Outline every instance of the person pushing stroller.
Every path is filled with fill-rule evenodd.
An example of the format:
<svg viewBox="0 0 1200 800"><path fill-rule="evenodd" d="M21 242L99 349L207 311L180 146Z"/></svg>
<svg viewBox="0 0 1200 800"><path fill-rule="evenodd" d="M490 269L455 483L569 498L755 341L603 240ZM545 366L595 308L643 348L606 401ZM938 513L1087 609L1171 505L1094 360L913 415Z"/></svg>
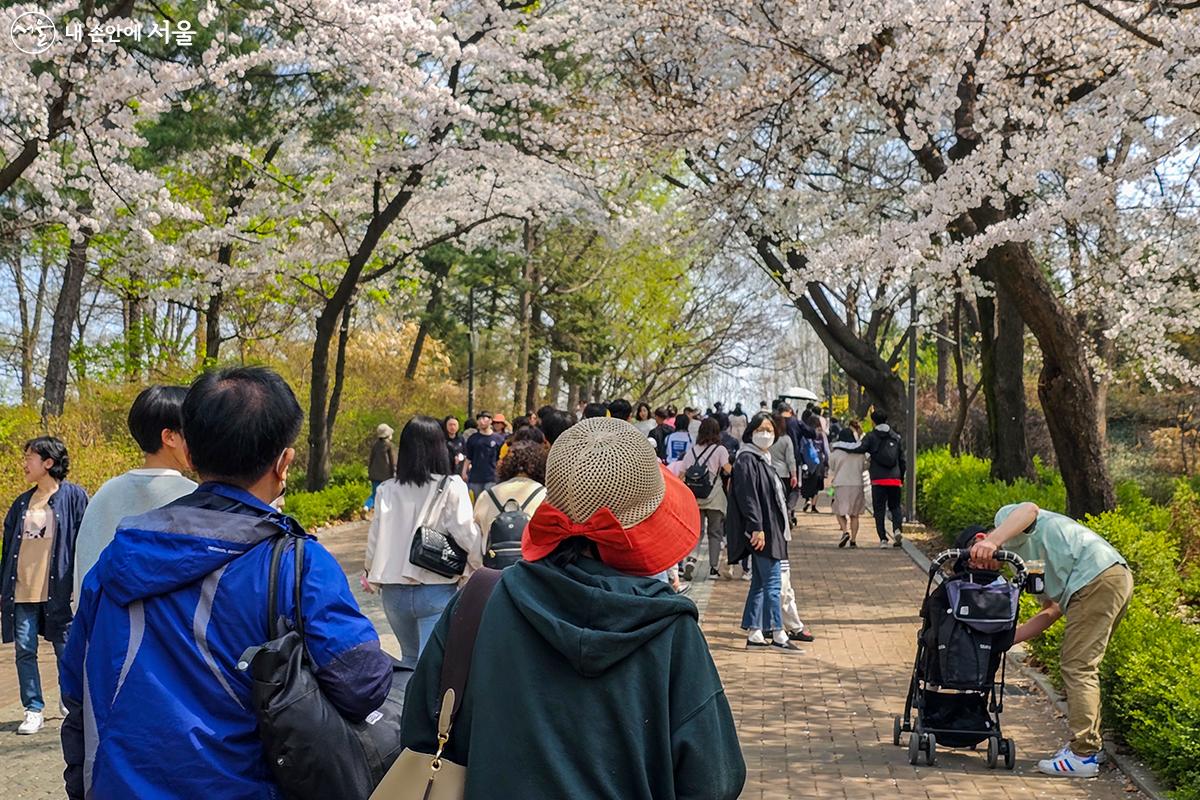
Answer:
<svg viewBox="0 0 1200 800"><path fill-rule="evenodd" d="M969 547L972 568L998 571L997 551L1004 548L1028 562L1044 564L1045 591L1042 611L1015 629L1014 644L1038 637L1060 617L1067 617L1059 663L1067 697L1070 740L1056 754L1038 763L1039 772L1054 776L1094 777L1103 758L1100 718L1099 667L1113 633L1128 609L1134 583L1126 561L1115 548L1095 532L1069 517L1041 509L1031 501L1003 506L995 515L995 527Z"/></svg>

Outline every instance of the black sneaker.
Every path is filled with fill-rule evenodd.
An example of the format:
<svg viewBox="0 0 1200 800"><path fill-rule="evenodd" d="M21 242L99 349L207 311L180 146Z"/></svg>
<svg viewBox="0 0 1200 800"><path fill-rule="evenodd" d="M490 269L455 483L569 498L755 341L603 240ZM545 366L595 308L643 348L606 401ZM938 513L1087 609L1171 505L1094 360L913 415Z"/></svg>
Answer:
<svg viewBox="0 0 1200 800"><path fill-rule="evenodd" d="M895 531L893 535L893 539L892 546L898 548L902 546L903 535L901 531Z"/></svg>
<svg viewBox="0 0 1200 800"><path fill-rule="evenodd" d="M849 543L850 537L849 533L845 532L844 531L838 544L838 548L844 548Z"/></svg>
<svg viewBox="0 0 1200 800"><path fill-rule="evenodd" d="M780 649L793 654L804 654L805 650L797 646L790 640L784 643L772 641L770 644L771 647Z"/></svg>
<svg viewBox="0 0 1200 800"><path fill-rule="evenodd" d="M720 574L718 570L714 568L710 568L709 574L709 578L712 579L719 578Z"/></svg>
<svg viewBox="0 0 1200 800"><path fill-rule="evenodd" d="M854 540L849 543L849 547L853 549L857 549L858 545Z"/></svg>

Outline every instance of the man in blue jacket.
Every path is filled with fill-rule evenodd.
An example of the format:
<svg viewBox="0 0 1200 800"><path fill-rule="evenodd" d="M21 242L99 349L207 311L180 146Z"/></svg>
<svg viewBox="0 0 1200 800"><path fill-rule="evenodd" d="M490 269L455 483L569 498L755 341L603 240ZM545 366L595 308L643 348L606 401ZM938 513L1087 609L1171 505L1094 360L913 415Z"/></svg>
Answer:
<svg viewBox="0 0 1200 800"><path fill-rule="evenodd" d="M251 682L236 666L241 652L268 639L267 593L271 540L282 532L305 535L296 523L268 505L282 493L303 416L294 394L280 376L265 368L239 368L208 372L192 384L183 406L183 432L192 462L202 481L196 491L152 512L121 520L115 537L84 582L61 673L62 693L69 712L62 728L67 795L72 799L277 798L280 792L270 776L251 706ZM329 552L312 540L306 546L301 607L313 669L327 698L349 719L361 720L381 705L391 687L392 664L369 621L359 611L340 567ZM288 548L279 569L281 614L295 621L293 549Z"/></svg>

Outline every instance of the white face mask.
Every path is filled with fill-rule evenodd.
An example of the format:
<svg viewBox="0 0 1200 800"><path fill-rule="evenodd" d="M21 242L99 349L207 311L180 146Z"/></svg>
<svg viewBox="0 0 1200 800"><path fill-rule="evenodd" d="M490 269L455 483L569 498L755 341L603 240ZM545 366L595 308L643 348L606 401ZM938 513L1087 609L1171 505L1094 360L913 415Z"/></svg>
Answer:
<svg viewBox="0 0 1200 800"><path fill-rule="evenodd" d="M753 443L760 449L764 451L768 450L775 441L775 437L772 432L764 431L755 431L752 436Z"/></svg>

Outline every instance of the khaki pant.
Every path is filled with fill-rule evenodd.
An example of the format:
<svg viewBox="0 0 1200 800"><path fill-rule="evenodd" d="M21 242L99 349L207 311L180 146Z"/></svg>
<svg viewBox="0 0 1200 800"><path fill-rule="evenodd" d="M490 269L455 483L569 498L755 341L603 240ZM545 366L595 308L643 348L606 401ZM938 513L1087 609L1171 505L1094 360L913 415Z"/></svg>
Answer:
<svg viewBox="0 0 1200 800"><path fill-rule="evenodd" d="M1099 667L1113 633L1128 608L1133 588L1133 581L1129 568L1114 564L1070 597L1065 614L1066 624L1060 659L1060 668L1066 692L1072 752L1082 756L1092 755L1102 748Z"/></svg>

